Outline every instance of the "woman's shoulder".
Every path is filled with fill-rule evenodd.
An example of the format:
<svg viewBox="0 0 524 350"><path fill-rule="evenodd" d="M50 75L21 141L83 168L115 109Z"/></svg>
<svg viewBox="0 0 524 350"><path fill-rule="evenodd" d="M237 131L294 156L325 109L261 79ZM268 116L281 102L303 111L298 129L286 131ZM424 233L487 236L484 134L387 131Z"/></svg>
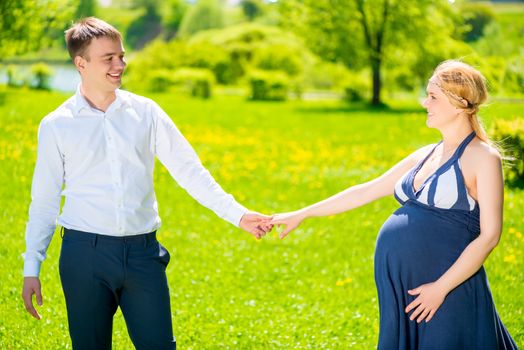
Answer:
<svg viewBox="0 0 524 350"><path fill-rule="evenodd" d="M461 160L468 163L476 168L482 169L483 167L490 166L500 166L502 157L498 149L492 145L476 137L468 146L464 151L463 155Z"/></svg>

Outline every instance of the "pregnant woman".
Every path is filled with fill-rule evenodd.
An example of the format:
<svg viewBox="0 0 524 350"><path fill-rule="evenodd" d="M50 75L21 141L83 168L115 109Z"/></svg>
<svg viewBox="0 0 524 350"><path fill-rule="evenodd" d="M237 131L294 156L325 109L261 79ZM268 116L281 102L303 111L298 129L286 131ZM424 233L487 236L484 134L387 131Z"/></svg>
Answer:
<svg viewBox="0 0 524 350"><path fill-rule="evenodd" d="M487 98L485 79L475 68L458 61L445 61L437 67L427 85L427 96L423 103L427 111L427 126L439 130L442 135L442 142L420 148L377 179L351 187L327 199L297 211L275 215L271 224L286 226L280 235L282 239L306 218L331 215L347 211L393 193L402 206L389 217L380 230L376 244L374 268L379 300L380 326L378 349L432 349L445 350L468 349L517 349L516 345L499 318L494 305L483 263L499 241L502 227L503 185L500 154L492 145L477 117L478 108Z"/></svg>

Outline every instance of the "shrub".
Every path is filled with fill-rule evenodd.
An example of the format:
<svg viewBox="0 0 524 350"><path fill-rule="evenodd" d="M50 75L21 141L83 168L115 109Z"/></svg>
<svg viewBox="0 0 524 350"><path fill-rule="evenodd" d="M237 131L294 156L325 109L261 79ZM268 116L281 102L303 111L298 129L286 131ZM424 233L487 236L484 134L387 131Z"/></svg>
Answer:
<svg viewBox="0 0 524 350"><path fill-rule="evenodd" d="M289 78L285 72L277 71L270 71L252 70L249 75L249 81L251 89L251 99L256 100L268 100L279 101L286 100L289 89Z"/></svg>
<svg viewBox="0 0 524 350"><path fill-rule="evenodd" d="M214 83L214 77L212 72L208 69L186 68L182 68L175 70L172 77L175 84L180 85L191 93L192 96L207 99L211 97L212 93L212 87Z"/></svg>
<svg viewBox="0 0 524 350"><path fill-rule="evenodd" d="M344 99L349 102L359 102L368 99L368 94L371 88L370 81L363 76L363 73L350 72L349 77L345 85L344 92L345 94Z"/></svg>
<svg viewBox="0 0 524 350"><path fill-rule="evenodd" d="M303 64L301 60L300 53L295 49L283 44L271 44L260 48L254 52L253 65L262 70L280 70L285 72L290 76L295 76L301 73L303 68Z"/></svg>
<svg viewBox="0 0 524 350"><path fill-rule="evenodd" d="M48 90L50 89L49 82L50 84L50 79L53 73L52 69L48 65L44 63L38 63L31 66L31 72L33 76L31 87L37 89L41 89Z"/></svg>
<svg viewBox="0 0 524 350"><path fill-rule="evenodd" d="M17 70L16 66L9 64L6 69L7 79L7 85L13 87L20 85L17 82Z"/></svg>
<svg viewBox="0 0 524 350"><path fill-rule="evenodd" d="M505 180L509 183L524 185L524 119L522 118L511 120L500 120L495 123L492 134L493 139L502 144L504 149L505 156L509 158L505 167Z"/></svg>
<svg viewBox="0 0 524 350"><path fill-rule="evenodd" d="M214 28L220 28L224 26L224 10L220 1L214 0L200 0L190 8L182 19L180 26L180 30L179 34L184 37L186 37L201 31Z"/></svg>
<svg viewBox="0 0 524 350"><path fill-rule="evenodd" d="M309 88L324 90L331 90L338 89L340 90L349 79L349 74L348 69L341 64L340 63L336 64L328 62L318 61L315 64L308 67L304 75L304 84Z"/></svg>
<svg viewBox="0 0 524 350"><path fill-rule="evenodd" d="M495 15L493 11L489 6L482 4L466 3L461 6L461 13L463 14L464 22L468 27L464 34L464 40L467 42L471 42L477 40L483 36L485 27L495 20Z"/></svg>
<svg viewBox="0 0 524 350"><path fill-rule="evenodd" d="M143 82L142 89L149 91L156 92L164 92L168 90L174 85L175 85L175 81L173 77L173 72L169 70L165 69L159 69L157 70L153 70L147 73L144 78Z"/></svg>

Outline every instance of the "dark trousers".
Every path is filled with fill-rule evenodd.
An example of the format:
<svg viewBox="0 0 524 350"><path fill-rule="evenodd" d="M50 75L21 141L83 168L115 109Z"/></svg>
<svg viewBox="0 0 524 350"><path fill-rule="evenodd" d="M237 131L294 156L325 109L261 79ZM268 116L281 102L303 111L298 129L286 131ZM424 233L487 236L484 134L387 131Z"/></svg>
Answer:
<svg viewBox="0 0 524 350"><path fill-rule="evenodd" d="M136 349L171 350L177 347L173 336L169 293L165 271L170 259L168 251L157 241L155 232L127 237L115 237L65 229L63 237L59 266L61 280L67 306L69 330L74 350L100 350L111 349L113 316L119 306L126 322L130 337Z"/></svg>

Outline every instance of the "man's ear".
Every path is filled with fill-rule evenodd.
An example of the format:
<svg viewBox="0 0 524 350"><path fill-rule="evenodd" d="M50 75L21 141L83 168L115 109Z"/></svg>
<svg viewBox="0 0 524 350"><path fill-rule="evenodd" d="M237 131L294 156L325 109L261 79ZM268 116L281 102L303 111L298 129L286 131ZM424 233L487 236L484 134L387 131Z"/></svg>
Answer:
<svg viewBox="0 0 524 350"><path fill-rule="evenodd" d="M73 61L78 71L81 71L85 69L85 66L86 60L82 57L78 55L76 55Z"/></svg>

